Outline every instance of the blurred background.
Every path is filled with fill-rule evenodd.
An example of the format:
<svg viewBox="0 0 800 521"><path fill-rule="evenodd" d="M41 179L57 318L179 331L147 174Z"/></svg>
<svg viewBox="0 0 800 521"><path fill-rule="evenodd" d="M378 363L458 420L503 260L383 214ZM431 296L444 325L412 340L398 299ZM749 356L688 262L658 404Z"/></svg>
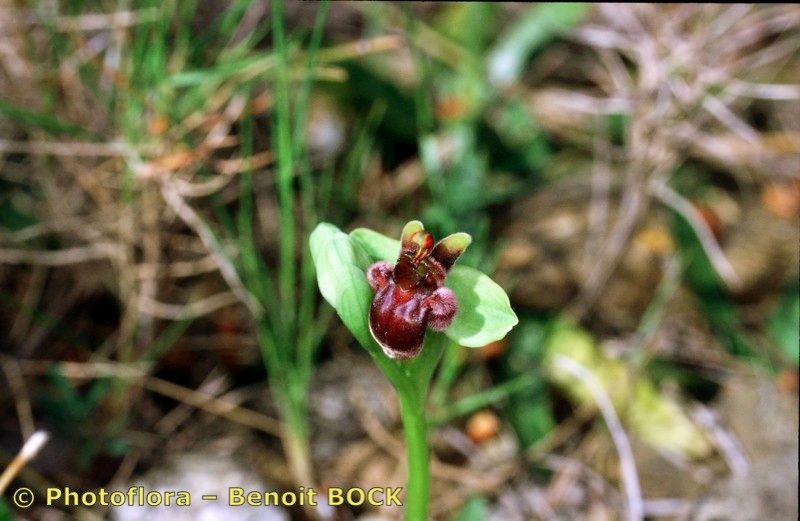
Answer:
<svg viewBox="0 0 800 521"><path fill-rule="evenodd" d="M119 490L130 486L209 493L235 485L260 490L294 490L303 476L324 487L404 486L405 472L399 410L390 386L318 294L306 239L317 222L329 221L348 231L364 225L396 238L406 220L419 219L437 236L466 230L475 240L461 261L492 275L507 291L521 322L505 340L479 349L451 348L445 354L430 395L433 520L622 519L633 510L650 519L797 519L800 191L800 9L795 5L665 5L286 2L283 21L269 2L178 0L9 0L0 9L0 470L36 429L49 431L51 440L13 483L40 492L51 486ZM291 519L394 520L399 508L221 508L196 501L187 509L13 507L8 494L0 499L0 520ZM573 360L580 379L553 362L558 354Z"/></svg>

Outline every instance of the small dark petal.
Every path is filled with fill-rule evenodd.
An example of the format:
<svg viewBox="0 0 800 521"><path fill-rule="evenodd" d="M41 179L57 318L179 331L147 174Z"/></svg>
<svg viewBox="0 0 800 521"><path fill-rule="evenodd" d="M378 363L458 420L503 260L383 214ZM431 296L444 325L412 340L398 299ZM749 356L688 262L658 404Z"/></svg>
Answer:
<svg viewBox="0 0 800 521"><path fill-rule="evenodd" d="M426 282L431 292L442 286L447 276L447 271L442 267L440 263L431 257L428 257L423 263L427 271L427 275Z"/></svg>
<svg viewBox="0 0 800 521"><path fill-rule="evenodd" d="M431 256L440 263L443 268L448 272L460 256L471 243L472 239L470 235L462 232L458 232L450 235L444 238L437 243L433 249Z"/></svg>
<svg viewBox="0 0 800 521"><path fill-rule="evenodd" d="M413 265L407 255L403 255L398 261L394 268L393 277L394 282L398 284L403 290L411 291L419 286L421 279L420 275L417 270Z"/></svg>
<svg viewBox="0 0 800 521"><path fill-rule="evenodd" d="M408 253L415 254L419 248L419 244L415 240L418 233L424 231L424 225L419 221L410 221L403 228L401 236L401 253Z"/></svg>

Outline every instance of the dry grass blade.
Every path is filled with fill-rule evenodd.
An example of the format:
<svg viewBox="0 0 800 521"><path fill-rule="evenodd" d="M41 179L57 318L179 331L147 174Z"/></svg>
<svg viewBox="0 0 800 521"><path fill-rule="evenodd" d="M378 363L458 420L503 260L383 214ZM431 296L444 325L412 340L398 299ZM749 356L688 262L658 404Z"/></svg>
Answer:
<svg viewBox="0 0 800 521"><path fill-rule="evenodd" d="M201 392L197 391L154 377L146 377L142 385L149 390L195 407L207 412L237 423L275 436L280 437L283 431L283 425L278 421L255 411L241 407L237 405Z"/></svg>
<svg viewBox="0 0 800 521"><path fill-rule="evenodd" d="M630 521L641 521L644 517L641 489L632 450L627 435L622 427L611 400L593 374L584 367L571 359L558 355L555 362L558 368L567 372L582 382L590 392L598 407L609 429L620 459L620 469L627 502L627 516Z"/></svg>
<svg viewBox="0 0 800 521"><path fill-rule="evenodd" d="M105 243L97 243L90 245L51 251L21 250L0 249L0 264L30 264L48 266L62 266L109 258L121 258L120 250L116 245Z"/></svg>
<svg viewBox="0 0 800 521"><path fill-rule="evenodd" d="M73 157L77 156L90 157L119 157L128 155L130 150L126 143L118 142L107 143L75 142L33 141L15 141L0 139L0 154L17 153L36 155L49 155Z"/></svg>
<svg viewBox="0 0 800 521"><path fill-rule="evenodd" d="M29 437L17 455L0 475L0 496L3 494L8 486L25 465L35 457L48 440L49 436L45 431L37 431Z"/></svg>
<svg viewBox="0 0 800 521"><path fill-rule="evenodd" d="M195 231L214 259L223 277L230 286L233 292L250 310L254 317L261 317L264 311L260 304L244 286L233 264L224 253L212 230L186 202L177 191L166 182L161 187L161 192L165 200L175 213L191 228Z"/></svg>
<svg viewBox="0 0 800 521"><path fill-rule="evenodd" d="M4 355L0 357L0 367L5 375L13 394L21 431L25 439L29 438L35 433L35 427L32 408L30 399L25 382L21 374L18 362L14 359Z"/></svg>
<svg viewBox="0 0 800 521"><path fill-rule="evenodd" d="M239 302L239 298L231 292L225 291L196 301L183 304L169 304L161 302L148 298L143 295L139 300L139 309L143 314L168 320L174 320L195 319L214 312L222 308Z"/></svg>
<svg viewBox="0 0 800 521"><path fill-rule="evenodd" d="M727 258L722 251L707 223L692 204L665 184L660 182L651 184L651 193L658 199L681 215L692 227L705 252L714 268L728 287L734 290L741 286L741 281Z"/></svg>

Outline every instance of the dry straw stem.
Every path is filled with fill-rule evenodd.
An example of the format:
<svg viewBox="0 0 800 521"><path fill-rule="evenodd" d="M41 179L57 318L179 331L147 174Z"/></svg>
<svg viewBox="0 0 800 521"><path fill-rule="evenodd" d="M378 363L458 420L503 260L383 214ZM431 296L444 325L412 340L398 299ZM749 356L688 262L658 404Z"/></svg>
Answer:
<svg viewBox="0 0 800 521"><path fill-rule="evenodd" d="M16 250L0 248L0 264L20 264L50 266L62 266L83 263L90 261L115 257L120 258L119 250L115 245L107 243L97 243L59 250L45 250L41 251L31 250Z"/></svg>
<svg viewBox="0 0 800 521"><path fill-rule="evenodd" d="M650 188L651 194L685 218L692 228L701 245L715 270L730 289L735 290L741 287L741 280L738 276L717 242L711 230L706 222L695 207L678 193L663 183L653 183Z"/></svg>
<svg viewBox="0 0 800 521"><path fill-rule="evenodd" d="M555 361L558 368L567 372L582 382L590 392L608 427L620 459L620 470L627 503L627 517L629 521L640 521L644 518L641 490L632 449L627 435L624 430L616 413L610 399L592 373L580 364L564 356L558 355Z"/></svg>
<svg viewBox="0 0 800 521"><path fill-rule="evenodd" d="M2 355L0 358L0 367L5 375L14 398L21 432L26 439L31 437L35 431L35 427L31 403L25 382L21 375L17 361L13 358Z"/></svg>
<svg viewBox="0 0 800 521"><path fill-rule="evenodd" d="M70 16L55 16L50 25L58 31L68 32L81 31L93 31L117 29L129 27L137 24L156 20L160 14L157 8L150 8L133 11L123 10L107 14L96 13ZM28 21L29 25L37 25L45 21L30 16Z"/></svg>
<svg viewBox="0 0 800 521"><path fill-rule="evenodd" d="M211 254L221 274L230 287L232 291L241 302L245 304L254 317L259 317L263 315L264 311L260 303L246 288L242 282L233 264L223 250L212 230L196 211L192 209L175 189L166 181L161 187L161 194L168 205L182 221L194 231Z"/></svg>
<svg viewBox="0 0 800 521"><path fill-rule="evenodd" d="M0 476L0 497L4 493L8 486L27 463L37 456L41 449L48 440L49 436L45 431L37 431L28 438L20 451Z"/></svg>
<svg viewBox="0 0 800 521"><path fill-rule="evenodd" d="M215 397L205 392L195 390L149 375L150 365L142 363L126 364L107 362L81 363L73 362L61 362L56 365L60 373L65 377L80 380L107 377L113 377L137 382L146 389L241 425L276 436L280 436L282 427L281 422L248 408L242 407L226 400ZM20 361L19 364L24 374L44 374L54 366L50 362Z"/></svg>
<svg viewBox="0 0 800 521"><path fill-rule="evenodd" d="M34 155L46 155L72 157L121 157L129 154L129 148L125 143L117 142L104 143L86 142L33 141L17 141L0 139L0 154L20 153Z"/></svg>
<svg viewBox="0 0 800 521"><path fill-rule="evenodd" d="M732 474L739 476L745 475L749 469L750 465L740 444L735 435L723 426L714 412L707 407L701 404L697 404L691 412L691 416L695 420L697 424L704 428L712 441L724 458Z"/></svg>
<svg viewBox="0 0 800 521"><path fill-rule="evenodd" d="M152 391L193 406L204 411L231 421L278 437L282 435L282 423L250 409L244 408L229 402L198 391L192 390L176 384L154 377L148 377L143 381L143 386Z"/></svg>
<svg viewBox="0 0 800 521"><path fill-rule="evenodd" d="M240 302L240 299L233 293L228 291L224 291L199 300L188 303L180 304L169 304L155 300L143 294L138 301L138 308L143 314L167 320L181 320L194 319L214 312L224 307Z"/></svg>

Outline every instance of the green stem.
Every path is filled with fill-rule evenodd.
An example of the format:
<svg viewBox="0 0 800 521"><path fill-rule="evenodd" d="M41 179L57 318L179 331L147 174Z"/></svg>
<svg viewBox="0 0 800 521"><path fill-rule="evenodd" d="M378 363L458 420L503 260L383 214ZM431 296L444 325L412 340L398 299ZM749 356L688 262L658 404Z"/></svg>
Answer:
<svg viewBox="0 0 800 521"><path fill-rule="evenodd" d="M426 405L431 378L445 348L451 342L442 334L428 333L422 351L418 357L412 361L398 364L393 362L382 368L395 387L399 399L407 451L407 488L405 498L405 520L410 521L425 521L427 517L430 489L429 453L427 441L427 430Z"/></svg>
<svg viewBox="0 0 800 521"><path fill-rule="evenodd" d="M408 474L407 479L407 488L405 496L405 520L410 521L425 521L427 518L430 482L429 459L427 440L427 423L425 418L424 393L418 393L411 390L398 390L398 394L406 442Z"/></svg>

